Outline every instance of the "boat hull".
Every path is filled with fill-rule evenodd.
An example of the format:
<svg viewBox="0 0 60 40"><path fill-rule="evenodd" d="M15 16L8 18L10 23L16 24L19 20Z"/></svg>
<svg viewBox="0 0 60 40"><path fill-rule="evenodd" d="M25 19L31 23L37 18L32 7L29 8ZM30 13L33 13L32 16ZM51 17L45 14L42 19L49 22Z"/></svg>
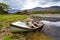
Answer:
<svg viewBox="0 0 60 40"><path fill-rule="evenodd" d="M12 23L10 28L11 32L19 32L23 31L21 32L28 31L33 31L39 29L39 30L43 28L42 27L45 25L41 24L41 26L39 25L41 27L37 27L33 28L35 27L31 28L28 26L23 22L19 22L21 21L13 23Z"/></svg>
<svg viewBox="0 0 60 40"><path fill-rule="evenodd" d="M10 27L10 31L13 32L23 32L34 31L38 30L41 31L41 29L44 27L42 27L35 29L28 29L20 28L14 27Z"/></svg>
<svg viewBox="0 0 60 40"><path fill-rule="evenodd" d="M26 31L31 31L31 30L20 28L14 27L10 27L11 32L15 32Z"/></svg>

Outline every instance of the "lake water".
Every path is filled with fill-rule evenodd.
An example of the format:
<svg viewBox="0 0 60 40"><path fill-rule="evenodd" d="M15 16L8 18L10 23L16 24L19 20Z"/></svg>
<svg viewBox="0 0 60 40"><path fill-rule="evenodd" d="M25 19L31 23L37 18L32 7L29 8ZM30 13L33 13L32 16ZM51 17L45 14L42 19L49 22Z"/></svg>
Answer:
<svg viewBox="0 0 60 40"><path fill-rule="evenodd" d="M25 35L26 40L60 40L60 21L53 22L51 21L47 21L43 20L41 21L45 24L42 30L41 31L29 32L26 34Z"/></svg>
<svg viewBox="0 0 60 40"><path fill-rule="evenodd" d="M45 21L43 20L41 21L45 24L42 30L43 33L51 37L57 39L55 40L60 40L60 21L53 22L49 21Z"/></svg>
<svg viewBox="0 0 60 40"><path fill-rule="evenodd" d="M44 34L48 36L56 39L56 40L60 40L60 14L34 14L31 16L38 16L38 18L32 18L35 20L41 21L41 19L44 24L45 24L42 30L41 30Z"/></svg>
<svg viewBox="0 0 60 40"><path fill-rule="evenodd" d="M43 20L41 21L45 24L42 30L41 30L43 33L44 34L47 36L52 37L50 38L55 38L56 40L60 40L60 16L54 16L56 17L52 16L46 17L47 16L43 17L37 18L32 18L35 20L39 20L37 21Z"/></svg>
<svg viewBox="0 0 60 40"><path fill-rule="evenodd" d="M35 20L39 20L37 21L42 20L52 21L56 22L54 21L60 21L60 14L32 14L32 16L35 16L39 18L35 18L31 17Z"/></svg>

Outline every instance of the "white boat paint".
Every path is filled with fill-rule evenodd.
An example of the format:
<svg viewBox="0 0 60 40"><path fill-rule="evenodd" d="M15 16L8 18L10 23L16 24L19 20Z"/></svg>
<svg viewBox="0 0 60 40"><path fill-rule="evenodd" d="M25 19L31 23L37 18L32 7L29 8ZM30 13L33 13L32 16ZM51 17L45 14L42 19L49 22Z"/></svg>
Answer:
<svg viewBox="0 0 60 40"><path fill-rule="evenodd" d="M31 28L27 26L25 22L17 21L19 22L13 22L12 25L15 25L26 28Z"/></svg>
<svg viewBox="0 0 60 40"><path fill-rule="evenodd" d="M41 28L43 24L40 23L39 27L37 27L31 23L29 21L28 24L35 27L32 28L29 26L24 22L18 21L19 22L14 22L12 23L10 28L11 32L15 32L24 31L29 31Z"/></svg>

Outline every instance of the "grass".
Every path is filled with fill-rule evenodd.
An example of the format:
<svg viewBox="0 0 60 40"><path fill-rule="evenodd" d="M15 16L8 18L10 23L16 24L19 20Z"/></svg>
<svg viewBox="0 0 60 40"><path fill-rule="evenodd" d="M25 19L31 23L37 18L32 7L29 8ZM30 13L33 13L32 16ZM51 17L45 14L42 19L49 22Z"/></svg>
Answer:
<svg viewBox="0 0 60 40"><path fill-rule="evenodd" d="M20 21L21 20L22 21L26 19L27 17L27 15L0 15L0 30L2 27L6 27L7 26L8 27L10 23L16 21Z"/></svg>
<svg viewBox="0 0 60 40"><path fill-rule="evenodd" d="M10 36L6 36L2 39L5 40L11 40L11 37Z"/></svg>
<svg viewBox="0 0 60 40"><path fill-rule="evenodd" d="M60 14L60 10L34 10L30 13L35 14Z"/></svg>
<svg viewBox="0 0 60 40"><path fill-rule="evenodd" d="M40 16L32 16L32 18L40 18Z"/></svg>
<svg viewBox="0 0 60 40"><path fill-rule="evenodd" d="M0 21L12 21L23 20L28 17L26 16L28 15L0 15Z"/></svg>
<svg viewBox="0 0 60 40"><path fill-rule="evenodd" d="M43 33L36 31L36 32L29 32L29 33L11 33L10 30L8 30L9 29L10 25L9 25L11 22L14 22L14 21L20 21L20 20L22 21L23 19L24 21L28 20L29 18L28 18L28 15L0 15L0 30L2 30L1 33L0 33L1 35L0 36L2 37L0 39L2 39L2 40L53 40L51 38L43 34ZM3 35L2 35L3 34Z"/></svg>

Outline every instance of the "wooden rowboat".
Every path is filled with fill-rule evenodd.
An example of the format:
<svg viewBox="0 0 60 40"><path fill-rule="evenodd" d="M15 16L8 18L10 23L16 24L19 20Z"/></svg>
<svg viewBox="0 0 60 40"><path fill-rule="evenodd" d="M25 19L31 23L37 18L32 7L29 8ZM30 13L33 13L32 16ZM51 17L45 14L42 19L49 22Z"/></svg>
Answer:
<svg viewBox="0 0 60 40"><path fill-rule="evenodd" d="M30 22L29 21L27 25L26 22L17 21L19 22L15 22L11 23L11 27L10 28L11 32L15 32L24 31L32 31L40 28L45 24L41 23L37 24L39 26L37 26Z"/></svg>

